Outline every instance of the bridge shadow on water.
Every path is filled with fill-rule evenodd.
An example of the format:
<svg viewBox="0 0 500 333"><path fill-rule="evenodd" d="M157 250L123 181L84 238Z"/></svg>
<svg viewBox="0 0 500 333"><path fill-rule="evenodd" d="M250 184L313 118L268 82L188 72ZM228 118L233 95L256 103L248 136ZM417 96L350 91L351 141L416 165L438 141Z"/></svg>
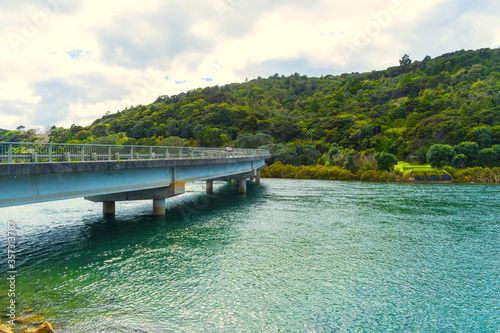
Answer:
<svg viewBox="0 0 500 333"><path fill-rule="evenodd" d="M82 207L74 211L60 206L34 205L27 207L24 216L39 214L33 227L20 227L18 232L16 262L18 274L16 287L20 309L29 308L33 313L45 315L47 319L59 326L76 327L87 325L88 315L102 318L103 322L94 325L102 325L116 314L124 321L138 322L137 315L123 295L130 297L140 290L134 301L142 303L144 307L162 307L163 295L155 295L161 290L179 290L189 287L191 282L206 274L210 275L220 271L218 258L234 240L239 232L238 224L244 214L249 214L265 199L266 187L249 182L246 195L238 194L238 185L225 184L216 187L213 194L204 194L204 184L197 183L184 195L167 200L167 208L165 217L152 216L151 202L135 202L117 206L117 215L109 217L100 215L92 204L77 199L71 203L81 203ZM8 303L7 284L0 284L0 315L5 317ZM0 265L7 267L7 249L3 246L0 250ZM60 207L61 214L49 207ZM92 327L89 331L99 331L98 326ZM74 332L86 331L83 327ZM6 279L5 271L0 277ZM47 207L50 212L42 213ZM21 226L23 221L16 221ZM70 214L62 213L69 210Z"/></svg>
<svg viewBox="0 0 500 333"><path fill-rule="evenodd" d="M198 190L187 191L186 194L166 200L166 215L161 217L153 216L150 202L139 202L127 203L127 207L122 212L119 202L117 206L117 214L113 216L105 216L98 214L69 215L70 221L60 221L56 210L46 217L43 227L32 230L27 230L18 234L18 258L17 265L21 270L25 265L33 267L47 263L64 262L98 253L111 252L118 249L131 249L135 247L152 246L156 243L162 246L166 245L165 242L158 242L159 238L164 238L170 233L195 233L200 240L217 236L216 233L224 233L231 228L235 216L249 212L262 201L266 190L265 185L257 186L252 182L248 182L246 195L238 194L238 185L225 184L215 188L213 194L207 194ZM0 254L2 263L7 259L6 249L2 248Z"/></svg>

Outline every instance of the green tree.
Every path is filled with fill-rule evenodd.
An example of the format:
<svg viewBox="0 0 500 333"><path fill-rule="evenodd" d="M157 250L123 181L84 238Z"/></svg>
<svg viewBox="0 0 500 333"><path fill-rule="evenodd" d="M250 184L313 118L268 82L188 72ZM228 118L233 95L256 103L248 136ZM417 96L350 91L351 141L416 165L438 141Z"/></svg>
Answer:
<svg viewBox="0 0 500 333"><path fill-rule="evenodd" d="M467 156L464 154L458 154L453 158L452 163L452 165L453 167L462 169L463 168L467 165Z"/></svg>
<svg viewBox="0 0 500 333"><path fill-rule="evenodd" d="M474 135L481 149L490 147L492 142L492 137L493 131L489 128L485 126L477 128L474 131Z"/></svg>
<svg viewBox="0 0 500 333"><path fill-rule="evenodd" d="M254 135L250 133L239 134L236 140L236 144L238 147L245 148L257 148L264 145L267 145L273 142L273 137L265 133L258 133Z"/></svg>
<svg viewBox="0 0 500 333"><path fill-rule="evenodd" d="M498 163L497 162L497 156L496 151L490 148L486 148L481 150L480 150L478 154L478 163L482 166L484 167L493 166Z"/></svg>
<svg viewBox="0 0 500 333"><path fill-rule="evenodd" d="M99 123L91 127L91 133L97 137L104 137L108 135L108 125Z"/></svg>
<svg viewBox="0 0 500 333"><path fill-rule="evenodd" d="M280 156L276 159L284 164L288 164L296 166L301 165L315 165L320 157L321 157L321 153L317 151L315 147L311 145L306 145L298 144L294 146L289 150L284 152L282 151Z"/></svg>
<svg viewBox="0 0 500 333"><path fill-rule="evenodd" d="M160 146L181 147L183 147L187 146L187 140L183 138L174 136L172 136L167 138L162 139L159 143Z"/></svg>
<svg viewBox="0 0 500 333"><path fill-rule="evenodd" d="M455 151L455 152L460 155L460 154L465 155L466 158L464 167L470 167L472 166L474 161L476 161L478 157L479 145L475 142L463 142L453 147Z"/></svg>
<svg viewBox="0 0 500 333"><path fill-rule="evenodd" d="M353 149L346 149L345 160L343 166L343 168L347 170L351 170L351 171L355 169L354 158L355 150Z"/></svg>
<svg viewBox="0 0 500 333"><path fill-rule="evenodd" d="M71 130L60 127L53 126L50 131L49 138L49 142L56 143L65 143L72 139L72 135Z"/></svg>
<svg viewBox="0 0 500 333"><path fill-rule="evenodd" d="M500 164L500 144L498 145L496 145L492 146L493 151L496 153L496 163L499 164Z"/></svg>
<svg viewBox="0 0 500 333"><path fill-rule="evenodd" d="M81 130L75 134L75 137L79 140L84 140L88 138L92 135L91 131L87 130Z"/></svg>
<svg viewBox="0 0 500 333"><path fill-rule="evenodd" d="M425 147L421 147L415 151L414 155L417 162L417 163L421 164L425 164L427 161L427 148Z"/></svg>
<svg viewBox="0 0 500 333"><path fill-rule="evenodd" d="M400 66L405 66L403 67L409 66L412 62L412 61L408 55L406 54L401 58L403 59L399 60Z"/></svg>
<svg viewBox="0 0 500 333"><path fill-rule="evenodd" d="M142 138L146 138L150 136L150 130L154 125L154 123L150 120L144 120L146 121L141 121L134 125L130 133L128 133L130 137L138 139Z"/></svg>
<svg viewBox="0 0 500 333"><path fill-rule="evenodd" d="M440 144L436 144L431 146L427 154L427 160L433 167L437 167L441 168L447 165L451 165L451 163L456 154L456 153L452 146L448 145Z"/></svg>
<svg viewBox="0 0 500 333"><path fill-rule="evenodd" d="M311 112L315 112L316 113L320 108L319 102L318 102L316 98L313 98L312 103L311 101L310 108Z"/></svg>
<svg viewBox="0 0 500 333"><path fill-rule="evenodd" d="M392 154L382 152L374 154L374 157L377 163L377 170L381 170L392 171L394 167L398 162L399 160Z"/></svg>

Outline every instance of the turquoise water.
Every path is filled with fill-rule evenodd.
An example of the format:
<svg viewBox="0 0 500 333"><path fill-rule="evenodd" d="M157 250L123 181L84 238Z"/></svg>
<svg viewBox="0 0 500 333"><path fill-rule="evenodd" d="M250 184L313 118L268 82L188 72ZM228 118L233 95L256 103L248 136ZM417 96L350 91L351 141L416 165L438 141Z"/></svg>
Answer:
<svg viewBox="0 0 500 333"><path fill-rule="evenodd" d="M249 182L247 195L239 195L237 185L216 184L214 196L204 194L204 182L189 185L186 194L167 201L167 215L164 219L151 216L152 202L117 203L117 216L110 218L103 218L100 205L79 199L0 209L2 246L1 253L0 312L5 315L8 302L6 239L8 221L17 222L17 301L18 311L30 308L34 313L43 315L61 332L443 332L500 332L500 187L480 185L449 185L397 184L264 179L261 187Z"/></svg>

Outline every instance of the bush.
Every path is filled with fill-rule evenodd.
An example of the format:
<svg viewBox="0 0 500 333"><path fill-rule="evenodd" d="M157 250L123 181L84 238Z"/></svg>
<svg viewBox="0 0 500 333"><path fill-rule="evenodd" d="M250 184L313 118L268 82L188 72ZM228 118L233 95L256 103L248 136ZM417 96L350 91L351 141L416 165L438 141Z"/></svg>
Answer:
<svg viewBox="0 0 500 333"><path fill-rule="evenodd" d="M393 182L397 181L397 177L396 174L392 173L389 173L387 177L387 181L389 182Z"/></svg>
<svg viewBox="0 0 500 333"><path fill-rule="evenodd" d="M429 150L427 154L427 159L431 166L437 168L441 168L447 165L451 165L451 163L456 154L456 153L452 146L448 145L438 144L434 144Z"/></svg>
<svg viewBox="0 0 500 333"><path fill-rule="evenodd" d="M494 182L500 182L500 168L496 167L491 169L487 168L476 167L470 168L458 170L454 174L455 181L460 182L481 182L485 183Z"/></svg>
<svg viewBox="0 0 500 333"><path fill-rule="evenodd" d="M460 168L472 166L473 162L477 160L479 148L479 145L475 142L463 142L453 147L455 148L454 149L457 154L457 156L461 156L460 161L456 161L462 163L464 164L461 166L456 166Z"/></svg>
<svg viewBox="0 0 500 333"><path fill-rule="evenodd" d="M384 170L389 171L393 170L394 166L398 163L398 159L392 154L387 153L383 152L379 152L381 153L376 153L374 157L375 157L377 164L377 170Z"/></svg>
<svg viewBox="0 0 500 333"><path fill-rule="evenodd" d="M263 133L258 133L254 135L250 133L239 134L235 142L238 147L245 148L257 148L262 146L265 145L271 144L273 141L273 137L267 134Z"/></svg>
<svg viewBox="0 0 500 333"><path fill-rule="evenodd" d="M279 155L275 160L280 161L284 164L288 164L297 166L302 165L315 165L322 155L315 147L311 145L306 145L298 144L287 150L283 150L279 151Z"/></svg>
<svg viewBox="0 0 500 333"><path fill-rule="evenodd" d="M463 168L468 164L466 155L462 154L458 154L453 158L452 162L452 166L458 168Z"/></svg>
<svg viewBox="0 0 500 333"><path fill-rule="evenodd" d="M371 162L367 162L361 167L360 171L365 172L363 171L373 170L373 164Z"/></svg>
<svg viewBox="0 0 500 333"><path fill-rule="evenodd" d="M338 176L338 180L342 180L344 181L348 180L352 180L354 175L348 170L342 169L341 170Z"/></svg>
<svg viewBox="0 0 500 333"><path fill-rule="evenodd" d="M379 180L379 174L374 170L371 170L364 172L361 177L361 181L375 181Z"/></svg>
<svg viewBox="0 0 500 333"><path fill-rule="evenodd" d="M498 163L497 162L497 155L495 151L493 149L489 148L485 148L485 149L480 150L478 154L478 164L484 167L489 166L493 166Z"/></svg>

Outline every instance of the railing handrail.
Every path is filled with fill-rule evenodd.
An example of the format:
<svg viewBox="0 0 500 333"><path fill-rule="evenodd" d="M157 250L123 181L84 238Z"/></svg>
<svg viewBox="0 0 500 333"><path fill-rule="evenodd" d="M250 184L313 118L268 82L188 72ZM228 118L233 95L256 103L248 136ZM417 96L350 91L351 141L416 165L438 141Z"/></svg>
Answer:
<svg viewBox="0 0 500 333"><path fill-rule="evenodd" d="M269 150L265 149L239 148L233 148L228 152L225 147L196 147L174 146L153 146L131 145L84 144L64 143L17 142L0 142L0 164L6 162L10 164L23 163L47 163L70 162L107 161L137 160L146 159L190 159L199 158L203 159L210 158L232 158L253 157L269 155ZM33 150L20 152L16 150L24 146Z"/></svg>
<svg viewBox="0 0 500 333"><path fill-rule="evenodd" d="M50 145L73 146L93 146L110 147L108 146L117 147L130 147L151 148L149 147L158 148L193 148L214 149L224 149L227 147L200 147L178 146L153 146L147 145L149 146L143 145L126 145L104 144L87 144L65 143L51 143L29 142L0 142L0 145L9 144L18 144L41 145ZM267 149L253 148L234 148L232 149L247 150L249 151L252 150L268 151Z"/></svg>

